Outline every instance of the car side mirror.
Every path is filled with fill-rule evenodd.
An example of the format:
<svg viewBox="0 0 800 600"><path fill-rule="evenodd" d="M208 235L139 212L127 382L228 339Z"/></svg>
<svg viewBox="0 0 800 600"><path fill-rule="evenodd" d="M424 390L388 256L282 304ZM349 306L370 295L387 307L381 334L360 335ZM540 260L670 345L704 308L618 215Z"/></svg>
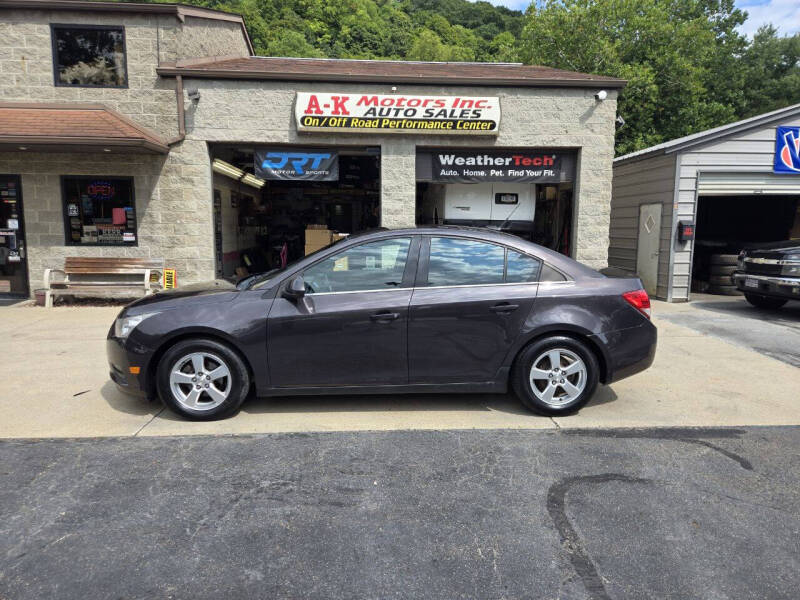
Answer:
<svg viewBox="0 0 800 600"><path fill-rule="evenodd" d="M302 276L295 276L286 287L283 293L284 297L291 299L298 299L305 296L306 290L304 280Z"/></svg>

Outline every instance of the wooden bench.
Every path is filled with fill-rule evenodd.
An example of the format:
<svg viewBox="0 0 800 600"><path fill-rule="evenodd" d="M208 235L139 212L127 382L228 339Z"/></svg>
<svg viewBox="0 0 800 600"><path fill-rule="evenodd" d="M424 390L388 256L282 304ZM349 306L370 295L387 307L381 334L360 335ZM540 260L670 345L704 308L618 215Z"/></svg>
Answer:
<svg viewBox="0 0 800 600"><path fill-rule="evenodd" d="M46 269L44 273L45 307L52 307L54 296L68 295L72 296L101 297L140 295L149 295L161 288L160 283L164 268L164 259L120 258L100 258L66 257L63 269ZM157 282L151 282L151 275L156 275Z"/></svg>

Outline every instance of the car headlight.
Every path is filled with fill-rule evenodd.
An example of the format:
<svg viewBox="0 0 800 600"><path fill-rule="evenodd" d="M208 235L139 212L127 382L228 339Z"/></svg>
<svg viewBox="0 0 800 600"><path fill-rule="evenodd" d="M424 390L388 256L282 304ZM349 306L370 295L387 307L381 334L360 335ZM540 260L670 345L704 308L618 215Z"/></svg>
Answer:
<svg viewBox="0 0 800 600"><path fill-rule="evenodd" d="M123 317L117 318L114 325L115 337L122 339L127 338L130 333L144 320L158 313L152 312L150 313L145 313L133 316Z"/></svg>
<svg viewBox="0 0 800 600"><path fill-rule="evenodd" d="M785 256L783 260L783 264L781 272L782 275L795 276L800 276L800 254L790 254Z"/></svg>

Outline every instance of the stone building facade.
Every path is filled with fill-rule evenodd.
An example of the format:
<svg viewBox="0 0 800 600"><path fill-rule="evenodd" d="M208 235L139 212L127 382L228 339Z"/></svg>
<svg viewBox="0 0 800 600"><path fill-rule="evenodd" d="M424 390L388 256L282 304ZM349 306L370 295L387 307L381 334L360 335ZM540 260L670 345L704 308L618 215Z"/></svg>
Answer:
<svg viewBox="0 0 800 600"><path fill-rule="evenodd" d="M382 64L369 61L323 61L283 60L279 73L263 67L273 59L254 58L242 17L181 5L90 3L66 3L61 0L0 1L0 6L0 112L4 106L51 104L65 105L101 104L142 126L169 145L167 154L110 149L88 139L76 150L43 143L34 135L26 142L0 130L0 174L19 174L22 188L29 294L39 287L45 268L60 268L65 256L129 256L163 258L185 283L214 278L215 251L213 230L211 148L222 143L346 146L362 145L380 148L380 218L383 226L402 227L415 225L415 156L421 147L530 148L567 149L577 156L571 255L592 267L603 267L607 261L616 96L622 81L516 65L450 65L443 71L417 63L392 63L392 69L421 70L404 77L382 72ZM297 92L389 93L435 96L499 96L503 116L496 136L460 136L384 133L299 133L292 113ZM65 220L60 178L65 175L134 177L138 238L135 246L85 246L65 245ZM54 84L51 24L124 26L128 82L124 88L61 86ZM604 89L605 100L598 101L597 90ZM243 72L236 60L248 64Z"/></svg>

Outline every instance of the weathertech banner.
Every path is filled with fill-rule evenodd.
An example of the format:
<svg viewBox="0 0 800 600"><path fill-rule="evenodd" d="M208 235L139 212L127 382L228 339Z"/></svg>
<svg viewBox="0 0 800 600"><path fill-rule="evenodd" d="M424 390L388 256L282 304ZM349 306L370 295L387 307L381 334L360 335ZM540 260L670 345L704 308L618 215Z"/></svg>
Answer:
<svg viewBox="0 0 800 600"><path fill-rule="evenodd" d="M561 177L564 169L571 170L571 161L567 160L565 165L564 157L557 154L526 151L504 151L506 152L474 150L457 152L431 151L432 165L431 181L468 183L485 182L524 182L557 183L569 178Z"/></svg>
<svg viewBox="0 0 800 600"><path fill-rule="evenodd" d="M324 132L338 131L355 132L456 134L479 135L497 135L500 121L500 106L498 97L422 96L402 94L382 95L377 94L323 93L296 92L295 114L298 130Z"/></svg>
<svg viewBox="0 0 800 600"><path fill-rule="evenodd" d="M328 149L298 148L257 148L254 154L254 165L255 175L264 179L273 180L300 180L323 181L339 181L338 155L336 151Z"/></svg>

